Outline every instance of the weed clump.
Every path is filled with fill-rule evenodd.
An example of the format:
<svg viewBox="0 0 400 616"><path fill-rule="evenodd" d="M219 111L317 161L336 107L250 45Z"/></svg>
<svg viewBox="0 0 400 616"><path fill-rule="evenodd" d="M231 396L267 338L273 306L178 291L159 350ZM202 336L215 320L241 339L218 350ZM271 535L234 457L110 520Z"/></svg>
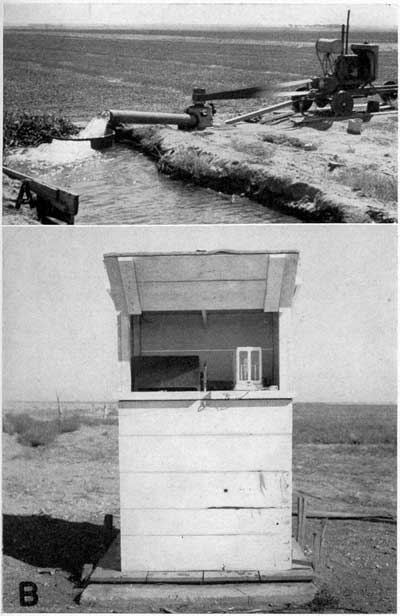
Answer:
<svg viewBox="0 0 400 616"><path fill-rule="evenodd" d="M68 418L63 418L62 420L58 420L57 422L60 433L69 433L77 431L81 426L81 422L79 417L73 417L75 416Z"/></svg>
<svg viewBox="0 0 400 616"><path fill-rule="evenodd" d="M42 143L50 142L54 137L66 137L79 132L78 128L66 118L52 114L35 114L12 112L5 112L3 118L3 149L6 150L13 147L19 147L36 146Z"/></svg>
<svg viewBox="0 0 400 616"><path fill-rule="evenodd" d="M339 607L339 601L336 597L332 595L328 588L324 585L318 592L312 601L307 606L311 612L318 612L316 613L328 612L332 610L337 610Z"/></svg>
<svg viewBox="0 0 400 616"><path fill-rule="evenodd" d="M355 191L357 191L361 194L359 195L377 199L384 202L397 203L398 182L397 177L378 172L376 168L372 167L365 169L347 169L342 171L338 176L339 181L351 187Z"/></svg>
<svg viewBox="0 0 400 616"><path fill-rule="evenodd" d="M56 422L52 421L45 421L33 420L30 426L29 426L22 432L17 435L17 442L23 445L33 447L46 446L54 441L58 433Z"/></svg>
<svg viewBox="0 0 400 616"><path fill-rule="evenodd" d="M70 433L77 431L83 426L87 426L112 425L117 423L117 415L111 415L102 417L80 414L48 420L38 420L25 413L18 414L8 413L4 416L3 423L3 432L8 434L17 436L17 442L23 445L33 447L45 446L51 444L59 434Z"/></svg>
<svg viewBox="0 0 400 616"><path fill-rule="evenodd" d="M27 414L15 415L8 413L5 417L3 423L3 432L12 435L17 435L17 442L23 445L33 447L46 446L53 442L59 434L71 432L78 430L81 425L79 419L74 417L58 420L38 420L32 417Z"/></svg>
<svg viewBox="0 0 400 616"><path fill-rule="evenodd" d="M27 413L23 413L16 415L7 412L3 420L3 432L12 435L16 434L20 434L30 428L34 420Z"/></svg>

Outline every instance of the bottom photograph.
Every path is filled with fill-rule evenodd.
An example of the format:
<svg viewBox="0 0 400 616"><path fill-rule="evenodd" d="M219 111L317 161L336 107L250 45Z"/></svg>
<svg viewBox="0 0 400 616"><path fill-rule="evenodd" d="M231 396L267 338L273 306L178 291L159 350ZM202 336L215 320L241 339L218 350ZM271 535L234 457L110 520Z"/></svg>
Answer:
<svg viewBox="0 0 400 616"><path fill-rule="evenodd" d="M83 227L4 227L3 241L3 611L166 613L344 612L396 613L396 442L397 234L395 226L342 225L202 226Z"/></svg>

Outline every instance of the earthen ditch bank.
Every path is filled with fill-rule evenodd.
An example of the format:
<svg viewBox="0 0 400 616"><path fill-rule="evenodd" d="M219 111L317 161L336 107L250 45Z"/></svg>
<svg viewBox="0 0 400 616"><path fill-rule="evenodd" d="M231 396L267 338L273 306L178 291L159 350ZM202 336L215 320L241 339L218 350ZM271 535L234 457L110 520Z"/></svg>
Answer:
<svg viewBox="0 0 400 616"><path fill-rule="evenodd" d="M347 120L294 125L290 120L278 125L243 124L233 127L221 125L199 132L188 132L160 126L136 126L117 131L117 139L130 141L135 147L156 159L159 170L173 178L185 180L226 193L243 195L267 206L295 216L307 222L364 223L384 222L391 223L397 221L397 116L374 116L364 123L361 135L347 134Z"/></svg>

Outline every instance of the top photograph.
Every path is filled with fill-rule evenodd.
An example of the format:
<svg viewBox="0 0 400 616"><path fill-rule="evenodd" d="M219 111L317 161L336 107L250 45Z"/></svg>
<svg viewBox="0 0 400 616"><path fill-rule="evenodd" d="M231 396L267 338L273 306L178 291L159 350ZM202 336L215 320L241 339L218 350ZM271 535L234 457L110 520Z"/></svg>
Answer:
<svg viewBox="0 0 400 616"><path fill-rule="evenodd" d="M397 11L395 4L321 3L307 4L132 3L5 0L4 6L3 59L3 225L117 225L210 224L397 223L398 66Z"/></svg>

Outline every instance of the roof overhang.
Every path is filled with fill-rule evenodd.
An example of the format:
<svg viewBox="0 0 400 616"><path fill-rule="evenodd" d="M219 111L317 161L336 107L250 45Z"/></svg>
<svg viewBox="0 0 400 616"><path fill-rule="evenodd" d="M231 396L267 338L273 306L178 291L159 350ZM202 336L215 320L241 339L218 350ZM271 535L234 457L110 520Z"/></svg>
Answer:
<svg viewBox="0 0 400 616"><path fill-rule="evenodd" d="M110 293L117 311L126 314L138 315L145 311L204 311L227 310L262 310L266 312L275 312L291 306L295 289L297 266L299 255L298 251L278 252L242 252L229 251L207 252L200 251L191 253L114 253L104 255L104 261L110 283Z"/></svg>

